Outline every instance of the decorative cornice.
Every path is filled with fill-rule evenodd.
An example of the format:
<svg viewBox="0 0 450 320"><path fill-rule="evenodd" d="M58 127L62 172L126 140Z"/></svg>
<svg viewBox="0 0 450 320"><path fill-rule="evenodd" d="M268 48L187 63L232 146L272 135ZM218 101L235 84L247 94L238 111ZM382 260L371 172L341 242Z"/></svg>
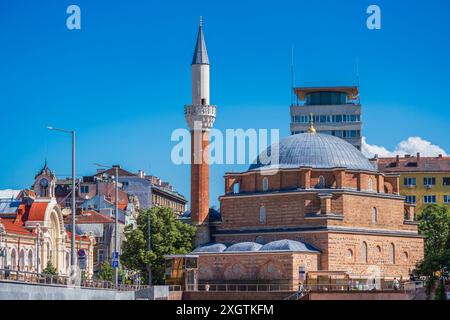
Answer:
<svg viewBox="0 0 450 320"><path fill-rule="evenodd" d="M392 194L380 193L361 191L354 190L348 189L301 189L297 188L299 189L279 190L275 191L263 192L227 194L220 196L219 199L232 198L236 198L240 197L242 198L249 197L272 196L281 196L290 194L301 193L315 193L320 194L324 193L337 194L346 194L364 196L384 198L393 199L403 200L406 198L404 196Z"/></svg>
<svg viewBox="0 0 450 320"><path fill-rule="evenodd" d="M317 227L307 227L285 228L256 229L248 229L215 231L212 236L224 236L222 235L231 236L247 235L262 234L272 234L295 233L313 233L324 232L343 233L372 235L389 236L402 237L423 238L423 236L413 231L409 232L407 231L387 230L377 229L355 228L342 227L326 226L321 226Z"/></svg>

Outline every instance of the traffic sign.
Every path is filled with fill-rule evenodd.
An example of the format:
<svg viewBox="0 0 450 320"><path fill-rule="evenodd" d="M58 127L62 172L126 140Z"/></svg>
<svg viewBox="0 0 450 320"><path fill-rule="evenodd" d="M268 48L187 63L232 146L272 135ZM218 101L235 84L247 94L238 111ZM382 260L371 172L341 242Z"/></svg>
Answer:
<svg viewBox="0 0 450 320"><path fill-rule="evenodd" d="M119 259L119 253L117 252L113 252L112 256L114 260L115 258L116 260Z"/></svg>
<svg viewBox="0 0 450 320"><path fill-rule="evenodd" d="M113 261L112 262L112 267L114 268L118 268L119 266L119 261L115 260Z"/></svg>

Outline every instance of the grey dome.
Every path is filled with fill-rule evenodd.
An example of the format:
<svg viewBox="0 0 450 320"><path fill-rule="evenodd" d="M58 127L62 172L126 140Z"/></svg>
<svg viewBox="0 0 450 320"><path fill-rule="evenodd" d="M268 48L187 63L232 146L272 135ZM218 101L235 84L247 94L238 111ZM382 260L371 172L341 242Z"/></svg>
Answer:
<svg viewBox="0 0 450 320"><path fill-rule="evenodd" d="M289 240L286 239L284 240L275 241L268 243L261 248L260 251L280 251L301 252L321 252L312 246L299 241Z"/></svg>
<svg viewBox="0 0 450 320"><path fill-rule="evenodd" d="M194 250L193 253L217 253L225 251L226 247L227 246L221 243L213 243L211 244L207 244L199 247Z"/></svg>
<svg viewBox="0 0 450 320"><path fill-rule="evenodd" d="M225 250L225 252L251 252L258 251L261 249L262 245L255 242L244 242L240 243L237 243L232 245Z"/></svg>
<svg viewBox="0 0 450 320"><path fill-rule="evenodd" d="M305 133L290 136L279 141L279 143L275 143L262 153L250 167L249 170L282 169L309 167L320 169L342 168L366 171L377 171L374 165L357 149L352 145L344 140L331 135L315 133ZM278 163L272 163L264 164L268 161L260 161L264 159L263 155L271 156L277 149L279 153L279 159Z"/></svg>

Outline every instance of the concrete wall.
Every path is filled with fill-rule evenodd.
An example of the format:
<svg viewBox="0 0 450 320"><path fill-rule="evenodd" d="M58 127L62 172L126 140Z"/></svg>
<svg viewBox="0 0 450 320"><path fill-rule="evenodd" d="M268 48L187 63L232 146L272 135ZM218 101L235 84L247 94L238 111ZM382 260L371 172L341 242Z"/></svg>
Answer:
<svg viewBox="0 0 450 320"><path fill-rule="evenodd" d="M78 288L58 286L53 286L7 282L0 282L0 300L135 300L135 294L133 291L127 292L118 292L113 290L109 290Z"/></svg>

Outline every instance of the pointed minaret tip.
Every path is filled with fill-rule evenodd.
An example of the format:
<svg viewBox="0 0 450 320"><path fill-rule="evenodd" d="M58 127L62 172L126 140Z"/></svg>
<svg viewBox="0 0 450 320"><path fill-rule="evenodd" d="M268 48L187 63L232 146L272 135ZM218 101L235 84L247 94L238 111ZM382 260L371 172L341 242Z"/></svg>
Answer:
<svg viewBox="0 0 450 320"><path fill-rule="evenodd" d="M196 45L192 62L193 66L195 64L205 64L209 65L209 61L204 37L202 28L203 22L202 16L200 16L199 23L199 28Z"/></svg>

